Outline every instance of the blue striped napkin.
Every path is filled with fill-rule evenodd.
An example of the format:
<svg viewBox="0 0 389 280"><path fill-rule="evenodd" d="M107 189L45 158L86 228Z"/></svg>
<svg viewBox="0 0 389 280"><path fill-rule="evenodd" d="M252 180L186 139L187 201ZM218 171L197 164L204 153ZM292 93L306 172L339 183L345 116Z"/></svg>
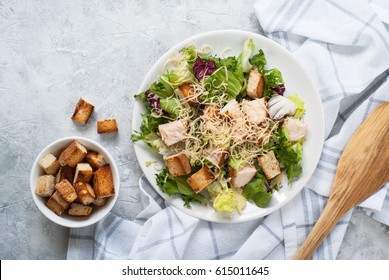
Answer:
<svg viewBox="0 0 389 280"><path fill-rule="evenodd" d="M325 110L326 122L325 130L326 140L319 164L313 176L304 189L287 205L263 219L239 224L220 224L203 221L189 216L165 204L163 200L153 189L143 175L139 182L144 209L134 221L125 220L111 213L105 219L94 226L78 229L71 229L68 248L68 259L290 259L305 239L325 206L330 191L338 160L350 136L372 110L381 103L389 100L389 83L387 79L389 72L389 5L381 1L335 1L331 0L319 1L308 0L304 1L262 0L255 4L254 9L265 35L289 49L306 68L319 90ZM311 258L315 259L335 259L337 255L352 213L351 209L341 220ZM358 206L371 217L389 226L389 184L386 184L381 190Z"/></svg>

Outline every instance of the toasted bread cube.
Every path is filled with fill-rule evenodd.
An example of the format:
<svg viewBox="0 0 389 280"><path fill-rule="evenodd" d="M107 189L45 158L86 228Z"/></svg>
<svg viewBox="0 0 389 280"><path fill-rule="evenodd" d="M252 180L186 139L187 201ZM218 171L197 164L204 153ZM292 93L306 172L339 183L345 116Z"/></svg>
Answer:
<svg viewBox="0 0 389 280"><path fill-rule="evenodd" d="M112 173L111 168L109 164L107 164L97 170L94 175L94 183L93 187L96 197L97 198L101 198L113 196L115 192Z"/></svg>
<svg viewBox="0 0 389 280"><path fill-rule="evenodd" d="M191 85L190 83L184 83L184 84L180 86L176 89L176 93L180 99L181 100L182 100L185 105L193 106L197 104L198 103L198 99L197 98L194 94L194 89Z"/></svg>
<svg viewBox="0 0 389 280"><path fill-rule="evenodd" d="M118 130L117 124L115 119L108 119L106 120L99 120L97 123L97 130L99 134L117 132Z"/></svg>
<svg viewBox="0 0 389 280"><path fill-rule="evenodd" d="M68 209L68 214L74 216L87 216L91 214L93 209L91 208L93 207L83 205L81 204L76 203L72 203L69 210Z"/></svg>
<svg viewBox="0 0 389 280"><path fill-rule="evenodd" d="M66 179L70 182L73 182L74 178L74 170L70 166L66 165L60 168L56 176L56 184L60 182L64 179Z"/></svg>
<svg viewBox="0 0 389 280"><path fill-rule="evenodd" d="M72 120L73 120L83 125L85 125L88 121L94 109L94 106L81 98L80 98L77 104L76 105L75 110L72 116Z"/></svg>
<svg viewBox="0 0 389 280"><path fill-rule="evenodd" d="M77 164L83 160L87 153L87 149L81 144L78 141L74 140L60 155L58 160L60 165L63 166L68 165L73 168L75 168Z"/></svg>
<svg viewBox="0 0 389 280"><path fill-rule="evenodd" d="M93 151L89 151L86 156L85 158L86 162L90 164L90 166L94 169L98 169L101 167L106 164L106 162L104 156L98 153Z"/></svg>
<svg viewBox="0 0 389 280"><path fill-rule="evenodd" d="M276 158L273 150L272 150L263 155L258 158L258 162L267 179L271 179L280 174L281 172L278 160Z"/></svg>
<svg viewBox="0 0 389 280"><path fill-rule="evenodd" d="M51 175L55 175L58 171L60 167L56 157L52 154L48 154L42 158L39 162L39 164L46 174Z"/></svg>
<svg viewBox="0 0 389 280"><path fill-rule="evenodd" d="M89 183L93 173L92 167L87 163L79 163L77 165L73 183L74 186L77 182L82 182Z"/></svg>
<svg viewBox="0 0 389 280"><path fill-rule="evenodd" d="M77 197L77 193L76 193L74 188L68 180L65 179L55 185L55 188L63 198L63 199L69 203L72 203Z"/></svg>
<svg viewBox="0 0 389 280"><path fill-rule="evenodd" d="M94 191L90 184L83 182L77 182L74 186L76 192L78 197L78 199L82 204L87 205L88 205L94 202L96 198Z"/></svg>
<svg viewBox="0 0 389 280"><path fill-rule="evenodd" d="M183 153L178 153L180 154L173 155L166 158L165 157L165 162L168 168L169 172L171 176L181 176L189 174L191 171L191 166L188 157Z"/></svg>
<svg viewBox="0 0 389 280"><path fill-rule="evenodd" d="M63 198L59 192L57 191L55 191L51 197L50 197L46 203L46 206L49 208L59 216L63 214L65 210L69 207L70 204L65 200Z"/></svg>
<svg viewBox="0 0 389 280"><path fill-rule="evenodd" d="M257 99L249 101L246 101L242 102L242 110L247 117L248 122L259 124L265 120L268 116L268 112L266 107L267 103L266 98L260 98L262 99Z"/></svg>
<svg viewBox="0 0 389 280"><path fill-rule="evenodd" d="M200 192L200 191L206 187L212 182L214 181L215 177L213 173L211 171L207 166L204 166L198 171L192 175L187 179L187 182L196 193Z"/></svg>
<svg viewBox="0 0 389 280"><path fill-rule="evenodd" d="M247 94L250 98L254 99L263 97L264 85L264 79L263 75L256 70L251 70L249 74L249 76L246 89Z"/></svg>
<svg viewBox="0 0 389 280"><path fill-rule="evenodd" d="M108 199L109 198L96 198L93 202L93 204L97 206L97 207L101 207L105 205Z"/></svg>
<svg viewBox="0 0 389 280"><path fill-rule="evenodd" d="M187 127L187 122L182 120L178 120L176 121L159 125L158 127L159 133L161 137L162 140L166 146L170 146L179 142L185 139L186 135Z"/></svg>
<svg viewBox="0 0 389 280"><path fill-rule="evenodd" d="M289 117L288 116L283 123L282 128L286 129L287 133L286 135L289 141L297 141L305 137L305 135L307 130L307 126L302 120L290 117Z"/></svg>
<svg viewBox="0 0 389 280"><path fill-rule="evenodd" d="M257 171L255 167L254 166L250 164L246 164L243 168L238 171L230 167L230 171L231 183L233 187L242 187L249 183L255 175Z"/></svg>
<svg viewBox="0 0 389 280"><path fill-rule="evenodd" d="M35 193L36 194L42 197L49 197L54 193L55 189L55 177L51 175L43 175L38 177L36 186Z"/></svg>

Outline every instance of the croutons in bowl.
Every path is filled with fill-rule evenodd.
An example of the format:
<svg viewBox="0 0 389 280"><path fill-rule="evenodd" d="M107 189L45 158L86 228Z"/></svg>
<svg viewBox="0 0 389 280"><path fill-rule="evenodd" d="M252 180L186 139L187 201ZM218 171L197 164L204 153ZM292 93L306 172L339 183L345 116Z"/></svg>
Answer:
<svg viewBox="0 0 389 280"><path fill-rule="evenodd" d="M30 175L30 185L32 194L34 201L41 212L50 220L60 225L71 228L78 228L91 225L101 220L110 212L116 201L119 193L120 183L120 179L118 169L113 158L105 148L98 143L90 139L82 137L73 136L59 139L51 143L42 150L33 163Z"/></svg>

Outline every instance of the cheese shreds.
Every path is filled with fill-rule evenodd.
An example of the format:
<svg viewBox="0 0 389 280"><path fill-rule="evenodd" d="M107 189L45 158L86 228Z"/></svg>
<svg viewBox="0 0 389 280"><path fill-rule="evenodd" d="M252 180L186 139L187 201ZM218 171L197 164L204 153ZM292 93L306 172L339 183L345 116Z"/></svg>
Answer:
<svg viewBox="0 0 389 280"><path fill-rule="evenodd" d="M219 112L225 104L221 103L217 103L199 102L203 109L199 111L199 107L186 108L180 116L189 119L189 123L183 151L190 159L191 165L205 165L207 161L207 157L211 150L213 154L225 153L230 157L237 159L243 159L250 163L254 163L255 158L265 153L264 147L272 138L273 133L277 128L277 123L267 118L259 124L250 122L247 114L241 109L242 101L239 105L239 114L233 117ZM198 97L204 92L204 88L198 84L194 84L193 87Z"/></svg>

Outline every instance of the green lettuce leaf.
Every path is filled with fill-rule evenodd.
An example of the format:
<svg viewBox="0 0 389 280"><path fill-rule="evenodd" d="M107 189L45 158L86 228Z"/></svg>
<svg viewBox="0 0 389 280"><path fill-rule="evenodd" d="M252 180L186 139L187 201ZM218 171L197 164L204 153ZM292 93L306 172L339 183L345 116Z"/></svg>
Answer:
<svg viewBox="0 0 389 280"><path fill-rule="evenodd" d="M254 55L250 60L251 65L252 63L253 68L257 69L258 71L262 73L263 72L265 67L267 63L264 53L261 48L258 52L258 54Z"/></svg>
<svg viewBox="0 0 389 280"><path fill-rule="evenodd" d="M222 186L219 182L215 182L210 185L207 188L209 194L213 200L213 206L216 211L219 212L233 213L236 209L240 213L244 209L246 205L246 200L242 193L242 190L237 188L229 188L226 186Z"/></svg>
<svg viewBox="0 0 389 280"><path fill-rule="evenodd" d="M224 58L220 58L216 57L211 59L214 60L217 68L223 67L223 66L227 68L227 70L231 72L235 72L236 70L238 61L236 57L232 56Z"/></svg>
<svg viewBox="0 0 389 280"><path fill-rule="evenodd" d="M244 195L247 200L252 200L258 207L262 208L266 207L269 203L272 197L272 193L267 191L267 189L265 186L266 180L265 176L261 173L258 172L251 182L247 184L244 188Z"/></svg>
<svg viewBox="0 0 389 280"><path fill-rule="evenodd" d="M197 57L197 53L195 48L196 47L192 45L188 45L180 50L179 52L184 55L184 59L190 63L195 61Z"/></svg>
<svg viewBox="0 0 389 280"><path fill-rule="evenodd" d="M288 179L288 183L297 178L301 175L302 171L302 167L303 143L303 139L296 142L292 142L288 141L286 129L280 129L275 135L279 143L276 147L275 152L276 157L282 165L282 169L284 170L286 174Z"/></svg>
<svg viewBox="0 0 389 280"><path fill-rule="evenodd" d="M194 202L205 204L207 203L207 198L201 194L196 194L186 181L187 176L180 176L174 177L170 175L167 168L165 168L158 174L156 174L156 182L163 192L169 195L180 195L184 202L184 207L190 207L191 203Z"/></svg>
<svg viewBox="0 0 389 280"><path fill-rule="evenodd" d="M139 93L133 96L135 97L135 98L146 104L148 104L148 100L147 100L145 92L140 92L142 93Z"/></svg>
<svg viewBox="0 0 389 280"><path fill-rule="evenodd" d="M193 74L190 70L190 66L186 60L182 61L176 66L171 69L165 74L161 75L161 80L163 80L167 83L174 89L181 85L185 83L192 83L196 80Z"/></svg>
<svg viewBox="0 0 389 280"><path fill-rule="evenodd" d="M228 165L234 169L234 170L238 171L245 167L247 163L247 160L240 158L229 157L228 160Z"/></svg>
<svg viewBox="0 0 389 280"><path fill-rule="evenodd" d="M278 69L274 68L269 70L264 70L262 74L263 74L264 80L265 81L264 96L268 99L270 99L273 94L276 93L273 89L279 85L284 83L283 79L282 74Z"/></svg>
<svg viewBox="0 0 389 280"><path fill-rule="evenodd" d="M150 86L149 91L163 98L165 98L169 97L173 95L174 91L173 87L167 82L164 79L160 78L158 82L155 82Z"/></svg>
<svg viewBox="0 0 389 280"><path fill-rule="evenodd" d="M303 100L296 94L286 97L289 99L296 105L297 109L294 115L295 118L297 118L301 119L305 112L305 104Z"/></svg>
<svg viewBox="0 0 389 280"><path fill-rule="evenodd" d="M162 110L168 113L173 116L178 116L183 108L183 106L178 98L177 98L171 97L173 98L161 98L160 101L160 106Z"/></svg>
<svg viewBox="0 0 389 280"><path fill-rule="evenodd" d="M252 67L249 60L255 48L255 45L252 39L247 39L244 43L242 52L241 53L238 57L238 64L242 65L241 66L242 72L249 72Z"/></svg>
<svg viewBox="0 0 389 280"><path fill-rule="evenodd" d="M205 99L212 97L218 94L220 89L228 94L227 100L225 102L236 98L236 97L244 88L245 81L243 80L236 74L227 70L228 69L224 67L220 68L207 78L206 83L206 87L209 93L209 96L206 96Z"/></svg>

